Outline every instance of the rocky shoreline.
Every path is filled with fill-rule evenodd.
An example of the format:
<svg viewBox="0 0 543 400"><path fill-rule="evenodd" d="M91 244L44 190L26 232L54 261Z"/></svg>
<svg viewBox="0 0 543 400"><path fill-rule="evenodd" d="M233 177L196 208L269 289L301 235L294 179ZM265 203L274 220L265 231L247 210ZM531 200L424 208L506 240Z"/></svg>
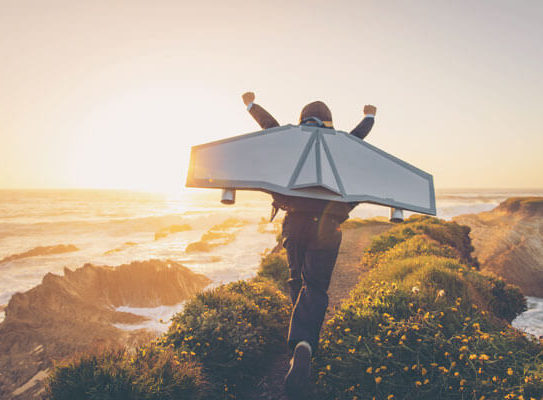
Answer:
<svg viewBox="0 0 543 400"><path fill-rule="evenodd" d="M16 293L5 308L6 319L0 324L0 394L0 398L32 398L42 391L42 382L54 362L81 352L86 352L101 348L136 344L150 338L153 334L146 330L123 331L113 324L135 324L144 321L145 317L127 312L115 311L120 306L139 307L156 307L162 305L173 305L189 298L211 283L205 276L191 272L188 268L171 261L150 260L141 262L135 262L117 267L86 265L73 271L66 268L63 276L47 274L40 285L24 293Z"/></svg>

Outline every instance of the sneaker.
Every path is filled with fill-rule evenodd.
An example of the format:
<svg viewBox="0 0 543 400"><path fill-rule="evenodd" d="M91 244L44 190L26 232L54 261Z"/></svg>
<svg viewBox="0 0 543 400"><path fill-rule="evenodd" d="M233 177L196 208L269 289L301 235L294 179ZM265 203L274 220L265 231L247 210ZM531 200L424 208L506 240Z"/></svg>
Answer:
<svg viewBox="0 0 543 400"><path fill-rule="evenodd" d="M305 341L301 341L296 345L292 359L290 368L285 378L285 386L287 394L290 398L296 398L305 394L307 389L310 377L311 359L311 346Z"/></svg>

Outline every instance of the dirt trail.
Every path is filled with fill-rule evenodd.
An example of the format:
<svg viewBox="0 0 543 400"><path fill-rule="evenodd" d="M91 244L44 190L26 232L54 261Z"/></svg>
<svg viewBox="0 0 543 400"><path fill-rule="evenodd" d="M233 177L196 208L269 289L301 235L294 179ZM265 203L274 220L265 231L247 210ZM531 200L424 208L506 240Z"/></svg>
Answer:
<svg viewBox="0 0 543 400"><path fill-rule="evenodd" d="M343 239L329 289L329 305L326 319L330 318L336 308L340 306L342 300L346 298L359 280L360 276L365 272L360 265L361 257L365 248L370 244L373 237L389 229L394 225L376 223L354 229L343 229ZM249 400L287 400L283 387L283 379L289 365L289 354L286 345L277 349L277 357L263 377L255 386L253 391L240 397Z"/></svg>

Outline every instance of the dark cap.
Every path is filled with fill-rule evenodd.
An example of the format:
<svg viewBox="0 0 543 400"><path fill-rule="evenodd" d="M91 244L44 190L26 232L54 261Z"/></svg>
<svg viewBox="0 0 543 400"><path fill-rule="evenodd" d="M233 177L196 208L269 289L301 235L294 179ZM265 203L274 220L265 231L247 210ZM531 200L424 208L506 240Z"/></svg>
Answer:
<svg viewBox="0 0 543 400"><path fill-rule="evenodd" d="M331 111L325 103L321 101L316 101L306 105L302 110L300 116L300 124L306 119L312 117L316 118L323 122L326 127L333 128L332 118Z"/></svg>

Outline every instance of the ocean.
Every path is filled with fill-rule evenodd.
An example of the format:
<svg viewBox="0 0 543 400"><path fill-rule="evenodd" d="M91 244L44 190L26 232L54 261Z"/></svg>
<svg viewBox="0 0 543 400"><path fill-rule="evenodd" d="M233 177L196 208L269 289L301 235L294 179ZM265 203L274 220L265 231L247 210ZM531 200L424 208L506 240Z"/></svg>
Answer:
<svg viewBox="0 0 543 400"><path fill-rule="evenodd" d="M186 190L173 195L117 190L0 190L0 260L28 251L39 246L74 245L79 250L60 254L50 254L0 261L0 310L5 306L14 293L28 290L40 283L46 273L62 274L65 268L75 269L87 263L115 266L138 260L167 259L178 261L194 271L208 276L215 285L255 276L263 251L275 246L277 233L267 221L270 214L270 198L267 194L237 191L236 205L226 206L220 203L220 190ZM437 191L438 218L449 219L457 215L491 210L506 198L514 196L543 196L543 190L467 190L458 189ZM212 253L188 253L184 250L189 243L197 241L210 227L233 217L247 222L235 231L235 239L229 244L217 247ZM543 335L543 299L528 298L530 309L515 320L515 325L537 336ZM165 326L157 320L167 320L178 307L136 310L125 308L123 310L156 317L149 327L159 330ZM364 218L389 215L389 208L363 204L351 212L352 217ZM171 226L189 224L191 229L155 240L155 233ZM133 330L139 327L122 327ZM4 319L0 311L0 321Z"/></svg>

